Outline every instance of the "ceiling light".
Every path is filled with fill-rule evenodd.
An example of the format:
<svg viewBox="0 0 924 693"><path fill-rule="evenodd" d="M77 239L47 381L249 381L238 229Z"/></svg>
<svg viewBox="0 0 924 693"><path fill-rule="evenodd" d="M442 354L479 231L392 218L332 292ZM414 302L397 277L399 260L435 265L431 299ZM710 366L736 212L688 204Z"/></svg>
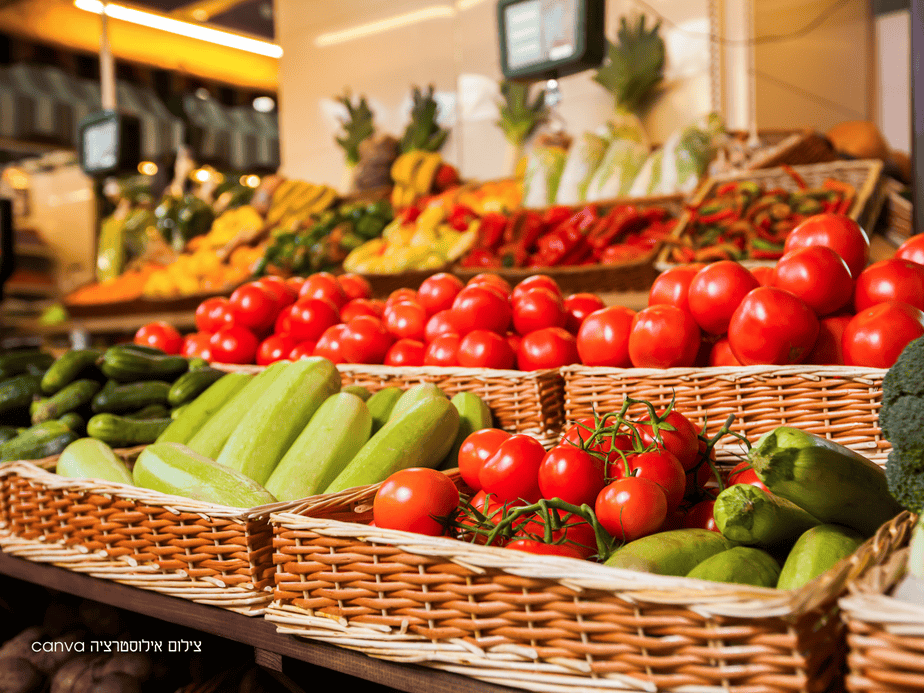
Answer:
<svg viewBox="0 0 924 693"><path fill-rule="evenodd" d="M134 9L117 4L107 3L104 8L108 17L180 35L274 58L282 57L282 48L276 44L212 28L174 19L159 14ZM104 4L99 0L74 0L76 8L102 15Z"/></svg>
<svg viewBox="0 0 924 693"><path fill-rule="evenodd" d="M151 176L155 175L158 171L158 167L155 162L147 161L143 161L138 164L138 172L144 175Z"/></svg>
<svg viewBox="0 0 924 693"><path fill-rule="evenodd" d="M262 113L270 113L275 107L275 103L274 99L268 96L260 96L253 99L252 105L255 110Z"/></svg>
<svg viewBox="0 0 924 693"><path fill-rule="evenodd" d="M253 174L249 175L242 175L240 178L240 183L245 186L252 188L257 188L259 185L261 180L259 176Z"/></svg>
<svg viewBox="0 0 924 693"><path fill-rule="evenodd" d="M364 24L354 26L344 30L319 35L315 39L315 45L319 47L337 44L366 36L432 19L455 17L456 11L453 6L445 5L433 5L419 10Z"/></svg>

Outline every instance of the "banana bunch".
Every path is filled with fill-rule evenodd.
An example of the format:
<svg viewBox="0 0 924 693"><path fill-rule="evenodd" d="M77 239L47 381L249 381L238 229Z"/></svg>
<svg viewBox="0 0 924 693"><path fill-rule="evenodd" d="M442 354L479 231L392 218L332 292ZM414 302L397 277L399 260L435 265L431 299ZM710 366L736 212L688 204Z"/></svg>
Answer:
<svg viewBox="0 0 924 693"><path fill-rule="evenodd" d="M437 172L443 162L442 158L438 153L418 150L413 150L399 156L394 162L391 168L391 175L393 186L391 201L394 208L405 208L413 204L418 198L428 195L433 187Z"/></svg>
<svg viewBox="0 0 924 693"><path fill-rule="evenodd" d="M268 226L290 229L299 223L326 210L336 201L337 193L333 188L325 185L319 185L303 181L288 179L279 185L273 194L266 218Z"/></svg>
<svg viewBox="0 0 924 693"><path fill-rule="evenodd" d="M264 226L264 220L257 210L249 205L243 205L224 212L215 219L209 232L204 237L199 247L220 248L233 239L240 233L246 231L256 232Z"/></svg>

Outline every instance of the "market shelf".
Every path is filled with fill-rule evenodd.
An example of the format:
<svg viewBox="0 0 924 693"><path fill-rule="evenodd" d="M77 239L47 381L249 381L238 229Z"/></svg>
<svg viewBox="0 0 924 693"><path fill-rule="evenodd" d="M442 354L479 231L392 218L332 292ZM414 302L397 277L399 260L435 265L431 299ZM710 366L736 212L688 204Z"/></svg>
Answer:
<svg viewBox="0 0 924 693"><path fill-rule="evenodd" d="M375 659L361 653L321 643L309 642L277 633L274 625L260 618L245 616L216 607L208 606L87 576L50 565L32 562L0 553L0 574L208 633L254 647L257 663L280 671L284 670L284 658L292 658L409 693L431 693L436 690L446 693L516 693L515 689L493 685L471 678L427 668Z"/></svg>

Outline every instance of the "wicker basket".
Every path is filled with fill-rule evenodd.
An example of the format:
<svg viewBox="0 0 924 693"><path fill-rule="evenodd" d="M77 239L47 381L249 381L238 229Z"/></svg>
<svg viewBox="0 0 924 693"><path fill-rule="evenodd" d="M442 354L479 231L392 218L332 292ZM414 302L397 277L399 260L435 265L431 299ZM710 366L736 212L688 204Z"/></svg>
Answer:
<svg viewBox="0 0 924 693"><path fill-rule="evenodd" d="M752 170L775 167L783 165L805 165L835 161L839 158L829 140L822 134L810 128L800 130L784 129L762 129L757 131L757 136L760 143L749 159L735 168L742 170ZM727 134L739 142L747 142L751 135L745 131L734 131Z"/></svg>
<svg viewBox="0 0 924 693"><path fill-rule="evenodd" d="M819 186L827 179L832 179L853 185L856 190L854 203L847 215L856 220L864 229L871 230L875 224L883 205L885 195L880 184L883 162L878 160L841 160L827 163L791 167L793 171L799 175L809 187ZM718 186L729 181L753 181L765 187L780 188L791 191L799 189L797 183L785 169L781 167L730 173L709 178L698 190L689 203L695 209L708 201ZM670 259L671 246L664 245L654 265L658 271L664 271L676 265ZM683 214L672 235L676 239L683 238L693 215L688 211ZM748 260L741 264L750 265L772 265L776 262Z"/></svg>
<svg viewBox="0 0 924 693"><path fill-rule="evenodd" d="M736 417L731 429L752 440L780 425L791 425L828 438L854 449L882 465L890 448L878 425L878 412L881 406L884 369L811 365L651 369L623 369L572 365L561 368L565 390L565 420L569 422L585 416L619 410L625 397L650 401L657 407L666 407L674 396L676 409L691 419L698 430L706 423L709 434L715 434L731 413ZM734 455L742 452L738 444L719 451Z"/></svg>
<svg viewBox="0 0 924 693"><path fill-rule="evenodd" d="M331 643L383 659L422 664L503 685L538 691L726 691L733 693L836 690L843 673L843 623L836 617L836 603L850 580L867 567L884 562L909 530L908 513L892 520L854 554L800 590L782 591L633 572L575 559L542 556L342 522L352 509L357 520L366 520L375 487L366 487L327 505L300 512L273 513L274 559L277 565L275 600L265 615L282 632Z"/></svg>
<svg viewBox="0 0 924 693"><path fill-rule="evenodd" d="M882 692L907 693L924 690L924 604L916 604L896 599L889 595L905 574L909 552L907 547L895 552L889 561L873 568L849 586L850 595L841 599L839 603L847 631L849 673L846 679L846 690L857 693Z"/></svg>
<svg viewBox="0 0 924 693"><path fill-rule="evenodd" d="M78 572L227 609L249 615L259 615L271 599L272 576L270 511L305 506L305 501L273 504L247 510L200 502L119 483L62 477L38 465L53 468L57 458L48 458L37 463L11 462L0 465L0 551L29 560L50 563Z"/></svg>
<svg viewBox="0 0 924 693"><path fill-rule="evenodd" d="M884 234L888 240L897 245L904 243L913 233L913 206L911 201L907 199L901 194L907 187L895 179L887 177L883 180L884 200L881 222L884 226Z"/></svg>

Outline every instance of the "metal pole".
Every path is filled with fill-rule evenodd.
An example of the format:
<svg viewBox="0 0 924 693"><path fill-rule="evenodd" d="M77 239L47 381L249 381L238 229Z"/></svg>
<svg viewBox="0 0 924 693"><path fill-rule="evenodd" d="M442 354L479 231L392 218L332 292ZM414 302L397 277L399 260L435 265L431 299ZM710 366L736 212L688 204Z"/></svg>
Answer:
<svg viewBox="0 0 924 693"><path fill-rule="evenodd" d="M922 63L924 59L924 0L911 0L911 79L912 137L912 188L914 219L914 234L924 233L924 67Z"/></svg>
<svg viewBox="0 0 924 693"><path fill-rule="evenodd" d="M108 33L108 25L107 2L103 0L101 16L100 59L101 105L104 110L116 110L117 103L116 96L116 85L114 60L110 49Z"/></svg>

